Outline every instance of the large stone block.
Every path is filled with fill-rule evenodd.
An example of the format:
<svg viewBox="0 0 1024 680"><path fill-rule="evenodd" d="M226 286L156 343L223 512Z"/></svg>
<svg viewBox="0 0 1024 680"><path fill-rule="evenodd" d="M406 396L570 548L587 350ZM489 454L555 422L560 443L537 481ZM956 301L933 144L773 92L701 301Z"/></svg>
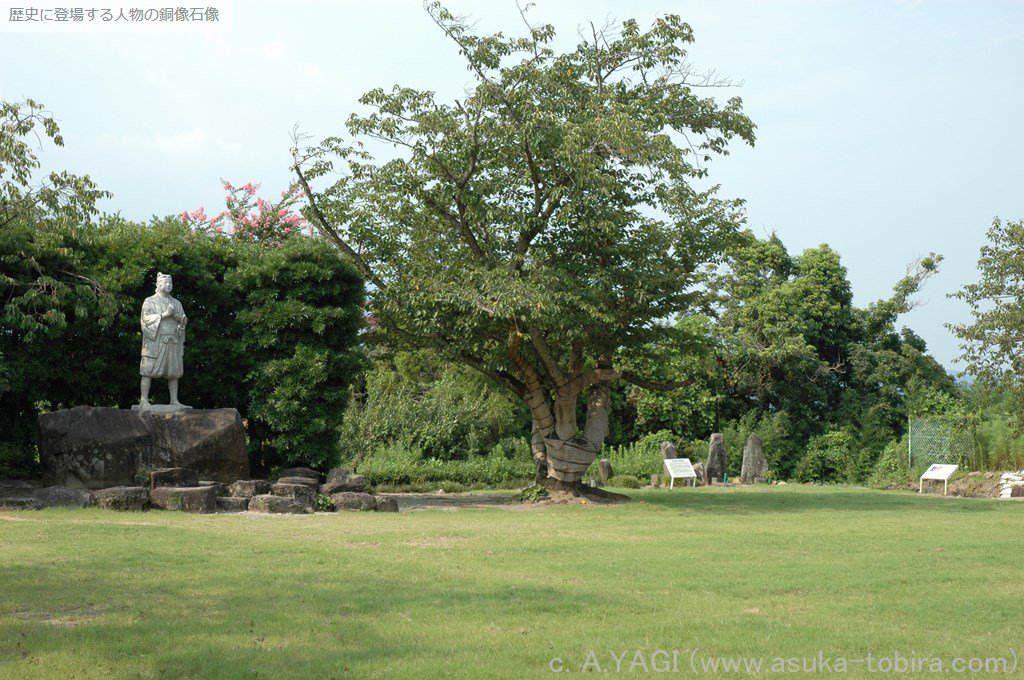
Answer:
<svg viewBox="0 0 1024 680"><path fill-rule="evenodd" d="M315 489L303 484L290 484L276 483L271 488L271 495L293 498L310 507L314 505L316 499L317 493Z"/></svg>
<svg viewBox="0 0 1024 680"><path fill-rule="evenodd" d="M272 484L266 480L258 479L260 480L239 480L231 484L228 489L229 496L249 499L256 495L262 495L269 494L271 489Z"/></svg>
<svg viewBox="0 0 1024 680"><path fill-rule="evenodd" d="M202 478L227 483L248 477L248 455L240 416L235 409L190 409L169 413L82 406L40 415L38 421L38 440L44 480L47 484L92 489L138 484L140 476L154 469L180 467L197 471Z"/></svg>
<svg viewBox="0 0 1024 680"><path fill-rule="evenodd" d="M337 476L320 486L320 493L327 495L343 492L361 492L365 490L367 484L364 475L352 475L344 477Z"/></svg>
<svg viewBox="0 0 1024 680"><path fill-rule="evenodd" d="M334 503L337 510L344 510L367 511L376 510L377 506L377 499L372 495L367 493L349 492L341 492L330 495L331 499Z"/></svg>
<svg viewBox="0 0 1024 680"><path fill-rule="evenodd" d="M150 502L153 506L167 510L174 510L202 514L217 512L217 499L216 488L211 486L205 487L158 487L150 491Z"/></svg>
<svg viewBox="0 0 1024 680"><path fill-rule="evenodd" d="M318 487L318 482L314 479L303 477L294 476L292 477L282 477L276 481L279 484L297 484L309 487L315 491Z"/></svg>
<svg viewBox="0 0 1024 680"><path fill-rule="evenodd" d="M723 433L713 433L710 438L708 458L704 473L704 479L705 483L710 485L713 481L721 482L726 471L727 467L727 454L725 446Z"/></svg>
<svg viewBox="0 0 1024 680"><path fill-rule="evenodd" d="M148 506L149 494L145 487L137 486L120 486L98 490L93 493L98 506L102 508L121 511L142 511Z"/></svg>
<svg viewBox="0 0 1024 680"><path fill-rule="evenodd" d="M259 495L251 497L248 506L248 512L282 514L299 514L312 513L312 508L306 505L297 499L285 496L265 495Z"/></svg>
<svg viewBox="0 0 1024 680"><path fill-rule="evenodd" d="M761 438L755 433L751 433L747 441L743 451L742 465L740 479L745 484L764 483L768 469Z"/></svg>
<svg viewBox="0 0 1024 680"><path fill-rule="evenodd" d="M320 473L307 467L296 467L283 470L281 473L281 477L302 477L314 480L315 482L319 482L320 478Z"/></svg>

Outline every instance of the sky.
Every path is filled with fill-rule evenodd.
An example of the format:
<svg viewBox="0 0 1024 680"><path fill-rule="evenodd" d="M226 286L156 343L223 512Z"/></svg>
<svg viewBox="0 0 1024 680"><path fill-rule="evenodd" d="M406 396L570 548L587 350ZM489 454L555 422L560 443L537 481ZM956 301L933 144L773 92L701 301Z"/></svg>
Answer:
<svg viewBox="0 0 1024 680"><path fill-rule="evenodd" d="M933 251L945 256L940 271L917 297L920 306L897 320L923 337L937 360L957 372L958 342L944 325L969 321L967 306L946 296L978 278L976 262L992 219L1024 219L1024 140L1019 119L1024 109L1024 3L1011 1L641 0L538 0L528 13L532 22L554 24L561 48L572 49L582 25L635 18L644 26L661 14L678 14L695 29L689 58L698 69L713 69L736 85L721 94L740 97L758 132L754 148L734 144L729 156L712 162L709 174L724 196L746 199L748 226L763 237L775 230L792 254L826 242L842 255L858 306L887 296L910 262ZM418 0L207 1L227 18L218 32L18 32L7 21L10 7L54 7L68 4L0 0L0 99L42 101L61 124L65 149L43 148L44 167L87 174L114 196L101 207L136 221L203 207L210 215L224 209L221 181L261 183L261 193L274 198L291 183L288 167L293 126L316 139L345 133L344 122L366 90L398 84L435 91L441 101L461 97L471 80L455 48L432 23ZM478 31L520 34L524 27L514 0L449 0L447 8L474 18Z"/></svg>

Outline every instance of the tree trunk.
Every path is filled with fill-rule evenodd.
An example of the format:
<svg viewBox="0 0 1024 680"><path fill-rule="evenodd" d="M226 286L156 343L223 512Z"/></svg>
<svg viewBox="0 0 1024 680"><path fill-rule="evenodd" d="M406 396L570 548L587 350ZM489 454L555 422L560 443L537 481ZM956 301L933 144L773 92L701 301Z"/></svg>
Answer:
<svg viewBox="0 0 1024 680"><path fill-rule="evenodd" d="M583 432L579 432L576 414L576 392L560 394L554 404L554 430L542 439L545 454L548 478L570 485L580 485L585 472L595 459L608 433L609 402L610 392L607 383L599 383L591 386L588 397L587 417Z"/></svg>

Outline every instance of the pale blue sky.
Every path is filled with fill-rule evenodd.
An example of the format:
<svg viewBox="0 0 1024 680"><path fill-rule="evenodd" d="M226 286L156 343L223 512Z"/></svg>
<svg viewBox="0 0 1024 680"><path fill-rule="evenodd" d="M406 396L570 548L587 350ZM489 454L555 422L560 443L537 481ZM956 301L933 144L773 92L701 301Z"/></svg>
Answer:
<svg viewBox="0 0 1024 680"><path fill-rule="evenodd" d="M942 325L968 319L965 307L945 295L975 278L977 253L992 218L1024 219L1024 138L1021 134L1024 2L866 2L698 0L680 1L540 0L530 16L555 25L565 46L573 45L581 22L636 17L643 25L658 14L679 13L696 31L691 60L744 83L726 94L741 96L759 131L755 148L740 147L710 168L724 194L747 199L749 226L762 235L774 228L793 253L825 241L839 251L850 273L857 305L885 296L911 260L932 250L946 256L942 269L920 297L924 305L899 320L922 335L937 358L953 368L958 345ZM397 83L434 90L447 99L461 95L469 79L453 46L440 35L416 0L263 2L234 0L232 30L218 34L0 34L0 97L40 99L61 121L67 149L44 153L46 165L89 174L115 197L103 207L137 220L204 206L209 214L224 207L220 179L261 182L264 194L274 196L288 184L289 136L293 123L317 137L344 133L343 122L365 90ZM513 0L478 2L452 0L450 9L477 17L479 31L518 32L522 26Z"/></svg>

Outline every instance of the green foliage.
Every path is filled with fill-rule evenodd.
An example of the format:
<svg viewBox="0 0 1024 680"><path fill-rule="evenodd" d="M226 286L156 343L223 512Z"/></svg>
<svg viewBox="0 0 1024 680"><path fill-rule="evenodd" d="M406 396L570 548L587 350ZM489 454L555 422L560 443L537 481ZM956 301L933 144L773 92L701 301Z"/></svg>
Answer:
<svg viewBox="0 0 1024 680"><path fill-rule="evenodd" d="M60 311L67 323L44 330L16 326L0 336L0 351L6 359L6 391L0 394L0 419L11 425L3 434L25 461L33 458L34 423L38 410L87 405L126 407L138 401L139 305L153 290L156 271L172 274L190 321L185 345L186 376L181 385L181 399L199 408L235 407L249 422L248 432L257 470L279 463L325 466L337 460L337 427L351 380L358 366L354 345L361 322L362 283L329 244L297 235L278 248L191 231L177 219L159 220L150 225L133 224L115 217L87 227L39 223L23 236L60 252L74 253L84 272L104 290L103 302L67 304Z"/></svg>
<svg viewBox="0 0 1024 680"><path fill-rule="evenodd" d="M987 233L988 243L981 248L978 264L980 281L968 285L952 296L964 301L970 306L974 320L972 324L950 325L951 329L962 340L963 358L967 363L967 371L990 385L1004 385L1010 388L1020 403L1024 403L1024 279L1020 276L1024 268L1024 220L1004 222L996 218Z"/></svg>
<svg viewBox="0 0 1024 680"><path fill-rule="evenodd" d="M481 484L490 488L526 485L533 478L535 469L525 441L519 456L512 459L505 457L507 443L484 456L476 456L462 460L443 460L424 457L420 450L399 445L377 448L368 453L359 464L357 469L374 487L404 487L428 484L434 488L445 483L453 483L465 486Z"/></svg>
<svg viewBox="0 0 1024 680"><path fill-rule="evenodd" d="M517 495L517 499L523 502L535 502L549 497L550 495L548 491L544 486L534 485L524 489Z"/></svg>
<svg viewBox="0 0 1024 680"><path fill-rule="evenodd" d="M800 482L837 483L850 482L855 475L855 454L852 448L854 439L848 431L836 430L811 439L805 454L796 467L795 478Z"/></svg>
<svg viewBox="0 0 1024 680"><path fill-rule="evenodd" d="M610 478L605 486L616 488L622 488L637 489L642 488L643 485L640 479L631 475L623 475L619 474Z"/></svg>
<svg viewBox="0 0 1024 680"><path fill-rule="evenodd" d="M402 348L428 348L485 374L535 409L531 415L546 429L559 417L559 436L566 439L580 429L566 408L552 412L552 401L575 402L582 390L600 394L608 381L621 378L648 385L658 376L660 344L674 344L681 332L665 319L698 309L707 297L706 279L743 221L740 201L719 199L715 188L705 189L709 160L726 152L730 140L754 142L754 125L742 112L741 99L704 96L687 63L693 32L677 15L663 15L646 31L630 20L558 54L551 25L532 27L524 38L474 35L469 24L432 1L427 13L465 59L471 80L462 99L438 102L433 92L400 86L370 90L360 99L367 109L346 121L351 142L333 137L312 148L295 149L295 169L311 200L303 214L351 256L369 283L370 308L390 343ZM678 409L644 409L644 417L659 422L703 419L706 408L698 402L687 416ZM463 434L444 431L455 419L440 420L442 442L409 441L430 451L448 450ZM376 158L367 151L380 142L399 151ZM587 435L603 441L603 425Z"/></svg>
<svg viewBox="0 0 1024 680"><path fill-rule="evenodd" d="M327 512L335 510L335 505L330 496L323 494L318 494L315 500L314 507L316 511Z"/></svg>
<svg viewBox="0 0 1024 680"><path fill-rule="evenodd" d="M445 361L431 350L397 352L392 357L379 360L365 376L365 386L351 402L345 413L342 436L346 459L357 461L368 451L383 447L398 446L419 451L424 457L442 460L466 459L486 454L498 445L502 447L500 456L509 457L525 452L529 457L529 449L523 438L528 432L528 417L523 406L495 387L487 378L469 368Z"/></svg>
<svg viewBox="0 0 1024 680"><path fill-rule="evenodd" d="M898 441L891 442L885 448L877 462L868 482L872 487L887 489L905 488L912 479L908 465L908 438L905 436Z"/></svg>
<svg viewBox="0 0 1024 680"><path fill-rule="evenodd" d="M607 458L611 463L614 476L630 476L641 479L649 479L650 475L663 472L663 459L660 448L661 441L670 441L678 445L682 440L670 431L662 430L644 436L631 445L605 447L598 459ZM598 463L596 459L586 473L585 479L590 480L599 478ZM680 450L680 455L684 455Z"/></svg>

